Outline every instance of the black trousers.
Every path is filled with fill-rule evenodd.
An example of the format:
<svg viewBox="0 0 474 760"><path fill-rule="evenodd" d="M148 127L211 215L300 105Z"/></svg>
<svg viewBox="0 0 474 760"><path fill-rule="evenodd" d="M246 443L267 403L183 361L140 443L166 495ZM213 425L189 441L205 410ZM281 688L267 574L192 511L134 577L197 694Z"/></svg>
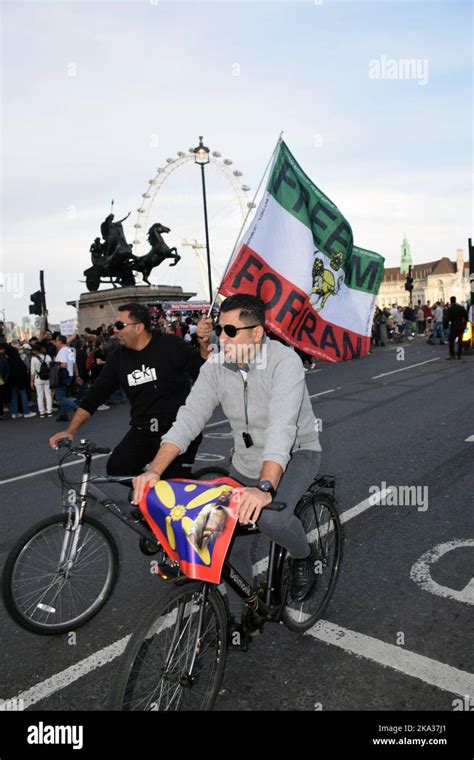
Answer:
<svg viewBox="0 0 474 760"><path fill-rule="evenodd" d="M460 358L462 354L462 339L464 331L464 328L453 328L453 325L451 325L449 337L449 353L451 357L455 356L454 344L457 336L458 340L457 354Z"/></svg>
<svg viewBox="0 0 474 760"><path fill-rule="evenodd" d="M131 427L120 443L113 450L107 462L106 470L108 475L114 476L131 475L135 476L142 473L146 465L152 461L160 446L162 436L166 432L152 433L146 429ZM177 458L163 474L162 478L190 477L191 466L193 462L198 448L202 440L201 434L190 445L187 450Z"/></svg>

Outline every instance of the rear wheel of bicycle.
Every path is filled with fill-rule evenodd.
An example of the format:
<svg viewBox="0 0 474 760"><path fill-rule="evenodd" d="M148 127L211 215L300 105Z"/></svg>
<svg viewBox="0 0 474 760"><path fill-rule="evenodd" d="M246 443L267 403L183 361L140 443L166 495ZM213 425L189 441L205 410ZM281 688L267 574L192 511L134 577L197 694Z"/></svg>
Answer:
<svg viewBox="0 0 474 760"><path fill-rule="evenodd" d="M224 672L226 655L227 617L223 600L216 588L208 587L207 601L203 602L203 583L187 581L184 585L172 588L153 612L149 610L140 622L126 647L116 679L112 686L111 709L127 711L188 711L211 710L215 702ZM201 613L203 622L199 639L198 632Z"/></svg>
<svg viewBox="0 0 474 760"><path fill-rule="evenodd" d="M316 581L313 593L305 600L299 603L291 598L291 559L287 554L282 568L281 589L286 588L286 600L282 612L282 620L289 629L298 632L306 631L320 618L330 599L335 587L339 570L342 551L342 529L334 500L327 494L316 493L300 501L295 513L303 524L308 541L316 556L315 567Z"/></svg>
<svg viewBox="0 0 474 760"><path fill-rule="evenodd" d="M2 581L2 591L5 607L13 619L24 628L39 634L57 634L77 629L95 615L111 595L118 576L118 551L115 541L109 531L94 518L86 517L79 528L80 532L74 561L69 560L75 532L66 530L67 518L66 514L49 517L34 526L20 538L9 554L5 564ZM65 549L64 561L60 562L62 550Z"/></svg>
<svg viewBox="0 0 474 760"><path fill-rule="evenodd" d="M192 473L192 479L199 480L212 480L220 478L229 476L229 471L228 469L216 466L209 466L198 470Z"/></svg>

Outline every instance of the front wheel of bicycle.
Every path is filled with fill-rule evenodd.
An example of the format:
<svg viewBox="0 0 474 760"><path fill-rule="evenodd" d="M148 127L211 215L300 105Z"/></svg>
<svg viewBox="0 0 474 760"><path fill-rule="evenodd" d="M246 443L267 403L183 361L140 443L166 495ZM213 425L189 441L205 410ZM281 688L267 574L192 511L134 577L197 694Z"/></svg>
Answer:
<svg viewBox="0 0 474 760"><path fill-rule="evenodd" d="M286 589L286 598L282 613L282 620L289 629L296 632L303 632L312 627L321 616L329 602L334 590L339 572L342 550L342 528L334 500L327 494L315 493L302 499L294 513L302 523L309 543L316 557L314 569L316 580L313 591L309 597L301 603L291 598L291 559L286 555L282 568L280 589Z"/></svg>
<svg viewBox="0 0 474 760"><path fill-rule="evenodd" d="M128 711L190 711L211 710L215 702L224 672L226 656L227 616L223 599L217 589L207 586L207 597L204 602L204 583L190 581L171 589L154 611L148 610L132 635L125 650L117 676L112 688L110 709Z"/></svg>
<svg viewBox="0 0 474 760"><path fill-rule="evenodd" d="M118 552L116 543L108 530L93 517L86 517L79 526L76 546L74 546L76 531L67 530L67 514L48 517L34 526L20 538L10 552L5 564L2 581L2 593L5 606L12 618L25 629L44 635L58 634L74 630L88 621L95 615L111 595L118 576Z"/></svg>

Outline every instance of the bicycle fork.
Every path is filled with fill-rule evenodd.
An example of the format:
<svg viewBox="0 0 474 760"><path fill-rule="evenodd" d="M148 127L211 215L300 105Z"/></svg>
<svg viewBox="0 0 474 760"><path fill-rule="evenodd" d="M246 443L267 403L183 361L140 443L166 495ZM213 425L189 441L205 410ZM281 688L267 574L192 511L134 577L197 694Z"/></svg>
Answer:
<svg viewBox="0 0 474 760"><path fill-rule="evenodd" d="M85 472L81 481L80 496L80 507L75 504L68 505L68 515L64 538L61 551L58 568L58 572L63 572L66 579L67 579L76 559L78 551L78 544L82 528L81 519L84 513L86 506L86 499L89 473Z"/></svg>

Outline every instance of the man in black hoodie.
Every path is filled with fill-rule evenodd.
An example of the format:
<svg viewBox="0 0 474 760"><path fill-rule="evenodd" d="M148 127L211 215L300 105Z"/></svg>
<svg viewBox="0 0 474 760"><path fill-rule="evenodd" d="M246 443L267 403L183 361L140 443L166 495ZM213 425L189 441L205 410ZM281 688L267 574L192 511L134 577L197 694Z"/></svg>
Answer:
<svg viewBox="0 0 474 760"><path fill-rule="evenodd" d="M124 388L131 406L130 429L113 451L107 463L108 475L138 475L154 457L161 443L161 438L170 428L180 407L185 401L191 387L191 381L197 378L200 368L207 357L212 328L211 320L203 318L198 328L199 350L193 348L177 336L151 332L150 316L147 309L139 304L130 303L119 307L115 329L120 345L109 357L101 373L81 403L66 431L56 434L48 440L53 449L61 438L73 438L76 432L120 385ZM173 464L165 477L182 477L185 473L182 468L192 462L202 437L200 435Z"/></svg>
<svg viewBox="0 0 474 760"><path fill-rule="evenodd" d="M450 299L450 305L446 312L443 325L445 330L450 324L449 343L449 354L448 361L455 358L454 346L456 338L458 338L457 360L461 360L462 356L462 341L463 335L468 319L467 309L456 303L456 299L453 295Z"/></svg>

